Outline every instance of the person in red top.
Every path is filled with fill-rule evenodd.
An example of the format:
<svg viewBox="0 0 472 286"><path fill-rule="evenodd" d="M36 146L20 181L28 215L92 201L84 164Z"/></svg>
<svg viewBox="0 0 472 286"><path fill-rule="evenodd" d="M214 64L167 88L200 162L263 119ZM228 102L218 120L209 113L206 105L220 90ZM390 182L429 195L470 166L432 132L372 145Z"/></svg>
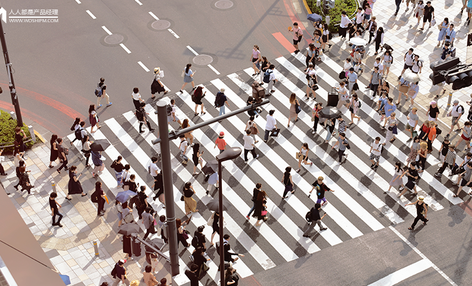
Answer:
<svg viewBox="0 0 472 286"><path fill-rule="evenodd" d="M225 132L221 131L218 138L216 139L214 148L216 148L218 146L219 151L220 149L220 154L225 150L226 146L227 145L225 140L224 139L224 133Z"/></svg>
<svg viewBox="0 0 472 286"><path fill-rule="evenodd" d="M433 121L431 121L430 124L430 129L428 133L428 153L431 153L432 151L432 144L435 139L436 139L437 135L436 123Z"/></svg>

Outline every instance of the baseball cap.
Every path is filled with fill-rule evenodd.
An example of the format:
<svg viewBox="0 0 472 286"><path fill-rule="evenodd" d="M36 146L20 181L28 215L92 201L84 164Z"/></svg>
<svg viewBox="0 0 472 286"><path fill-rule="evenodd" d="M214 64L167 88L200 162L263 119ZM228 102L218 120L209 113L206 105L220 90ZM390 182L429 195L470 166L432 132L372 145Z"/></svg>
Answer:
<svg viewBox="0 0 472 286"><path fill-rule="evenodd" d="M222 130L219 134L220 137L223 137L224 136L224 132Z"/></svg>
<svg viewBox="0 0 472 286"><path fill-rule="evenodd" d="M122 259L118 261L119 266L120 265L123 265L125 262L126 261Z"/></svg>
<svg viewBox="0 0 472 286"><path fill-rule="evenodd" d="M459 101L459 99L458 101L457 99L453 101L453 104L456 104L457 103L458 105Z"/></svg>

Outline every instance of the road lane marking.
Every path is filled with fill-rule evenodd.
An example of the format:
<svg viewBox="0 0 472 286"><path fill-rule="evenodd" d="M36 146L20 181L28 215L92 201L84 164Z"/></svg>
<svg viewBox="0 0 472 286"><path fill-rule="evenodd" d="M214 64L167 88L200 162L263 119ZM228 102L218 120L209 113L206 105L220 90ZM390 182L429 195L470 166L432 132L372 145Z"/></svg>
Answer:
<svg viewBox="0 0 472 286"><path fill-rule="evenodd" d="M80 0L74 0L79 4L81 4Z"/></svg>
<svg viewBox="0 0 472 286"><path fill-rule="evenodd" d="M194 50L194 49L189 46L186 47L196 56L200 55Z"/></svg>
<svg viewBox="0 0 472 286"><path fill-rule="evenodd" d="M139 4L139 5L143 5L139 0L135 0L135 2Z"/></svg>
<svg viewBox="0 0 472 286"><path fill-rule="evenodd" d="M160 20L159 19L154 13L150 11L151 12L147 12L156 20Z"/></svg>
<svg viewBox="0 0 472 286"><path fill-rule="evenodd" d="M272 34L282 45L283 46L291 53L293 53L295 50L294 46L287 40L285 36L283 36L281 32L277 32Z"/></svg>
<svg viewBox="0 0 472 286"><path fill-rule="evenodd" d="M210 64L208 64L208 67L212 70L218 75L220 75L220 73Z"/></svg>
<svg viewBox="0 0 472 286"><path fill-rule="evenodd" d="M112 35L111 31L109 30L104 26L102 26L102 28L108 35Z"/></svg>
<svg viewBox="0 0 472 286"><path fill-rule="evenodd" d="M173 30L169 28L168 31L177 38L180 38Z"/></svg>
<svg viewBox="0 0 472 286"><path fill-rule="evenodd" d="M131 52L122 42L120 45L129 55Z"/></svg>
<svg viewBox="0 0 472 286"><path fill-rule="evenodd" d="M95 17L94 14L92 14L90 10L86 10L86 11L92 19L96 19L96 15Z"/></svg>
<svg viewBox="0 0 472 286"><path fill-rule="evenodd" d="M423 259L419 261L403 268L398 270L387 276L375 282L368 285L369 286L381 286L394 285L423 271L431 267L433 263L427 259Z"/></svg>
<svg viewBox="0 0 472 286"><path fill-rule="evenodd" d="M138 61L138 64L147 72L151 71L140 61Z"/></svg>
<svg viewBox="0 0 472 286"><path fill-rule="evenodd" d="M451 279L441 270L434 264L409 241L393 227L391 226L389 226L390 229L414 251L421 257L425 260L427 260L431 263L431 267L434 269L444 278L452 285L457 286L457 284Z"/></svg>

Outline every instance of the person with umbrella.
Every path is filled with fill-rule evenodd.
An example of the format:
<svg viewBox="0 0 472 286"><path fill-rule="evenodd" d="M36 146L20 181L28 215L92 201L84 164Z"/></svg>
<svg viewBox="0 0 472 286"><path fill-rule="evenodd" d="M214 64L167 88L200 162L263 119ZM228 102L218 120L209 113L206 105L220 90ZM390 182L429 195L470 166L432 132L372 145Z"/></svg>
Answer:
<svg viewBox="0 0 472 286"><path fill-rule="evenodd" d="M70 177L68 185L68 194L65 198L70 201L71 199L70 195L73 194L81 194L82 197L87 196L87 193L84 193L83 189L79 180L79 179L82 174L77 175L77 167L75 166L71 166L69 172L69 177Z"/></svg>

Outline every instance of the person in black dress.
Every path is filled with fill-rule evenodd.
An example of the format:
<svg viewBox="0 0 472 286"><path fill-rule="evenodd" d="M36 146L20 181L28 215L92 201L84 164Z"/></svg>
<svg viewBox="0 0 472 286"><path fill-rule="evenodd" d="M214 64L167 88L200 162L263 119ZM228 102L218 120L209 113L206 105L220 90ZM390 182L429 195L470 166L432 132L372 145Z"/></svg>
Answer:
<svg viewBox="0 0 472 286"><path fill-rule="evenodd" d="M136 205L137 212L140 220L141 218L142 220L142 215L148 206L147 200L147 196L145 193L146 186L142 186L141 185L140 190L134 198L133 196L135 207Z"/></svg>
<svg viewBox="0 0 472 286"><path fill-rule="evenodd" d="M198 164L200 163L201 170L203 167L203 163L201 159L200 159L204 152L205 151L201 151L200 153L200 145L199 143L195 143L192 147L193 149L192 160L194 164L193 173L193 175L198 175L198 173L196 172Z"/></svg>
<svg viewBox="0 0 472 286"><path fill-rule="evenodd" d="M201 114L203 115L207 113L205 112L204 111L204 104L202 101L202 100L205 95L206 91L204 92L203 93L203 88L202 86L198 86L193 93L192 98L192 100L195 104L195 116L199 115L198 114L197 110L199 105L200 107L201 105Z"/></svg>
<svg viewBox="0 0 472 286"><path fill-rule="evenodd" d="M127 184L129 186L129 190L133 191L133 192L137 193L139 185L139 182L138 185L135 181L135 175L133 174L129 176L131 177L130 178Z"/></svg>
<svg viewBox="0 0 472 286"><path fill-rule="evenodd" d="M212 215L211 220L212 218L212 225L211 223L212 229L211 242L211 246L213 246L214 245L213 240L216 233L220 234L219 224L220 216L218 211L215 211Z"/></svg>
<svg viewBox="0 0 472 286"><path fill-rule="evenodd" d="M192 254L194 260L193 262L198 266L197 277L202 277L208 269L205 264L206 262L210 260L211 259L206 259L203 254L204 252L203 248L199 247L198 246Z"/></svg>
<svg viewBox="0 0 472 286"><path fill-rule="evenodd" d="M258 194L255 203L254 215L252 216L257 218L257 222L256 222L255 226L259 226L262 222L260 221L266 221L267 219L266 215L267 215L266 205L267 199L266 200L267 195L265 191L261 190Z"/></svg>
<svg viewBox="0 0 472 286"><path fill-rule="evenodd" d="M19 152L23 154L22 155L23 157L26 150L26 146L23 140L27 138L25 132L21 128L17 126L15 129L15 140L16 144L14 145L17 145L19 149Z"/></svg>
<svg viewBox="0 0 472 286"><path fill-rule="evenodd" d="M423 221L423 225L426 225L429 220L427 218L428 206L425 202L424 204L424 197L422 197L420 196L416 202L412 202L405 205L405 206L410 205L415 205L417 210L417 216L414 220L413 224L408 229L413 231L418 221L421 220Z"/></svg>
<svg viewBox="0 0 472 286"><path fill-rule="evenodd" d="M87 195L83 190L80 182L79 179L82 174L77 175L77 167L75 166L71 166L69 172L69 177L70 177L68 185L68 194L66 198L66 199L70 201L71 199L70 195L73 194L79 194L83 197Z"/></svg>
<svg viewBox="0 0 472 286"><path fill-rule="evenodd" d="M105 194L102 188L102 183L99 181L98 180L95 184L95 191L92 195L92 198L96 198L96 201L98 205L97 211L97 215L99 216L103 216L105 214L104 205L106 201L105 198Z"/></svg>
<svg viewBox="0 0 472 286"><path fill-rule="evenodd" d="M190 286L198 286L199 276L198 278L197 272L199 268L198 269L198 265L194 264L193 263L190 267L190 270L187 269L185 272L185 275L189 278L190 282Z"/></svg>
<svg viewBox="0 0 472 286"><path fill-rule="evenodd" d="M239 277L240 276L236 273L236 269L235 269L232 267L228 267L225 274L225 286L230 286L228 285L236 286L238 285Z"/></svg>
<svg viewBox="0 0 472 286"><path fill-rule="evenodd" d="M159 199L159 201L163 204L163 208L165 208L165 201L163 183L162 172L158 172L156 177L155 175L154 179L153 190L155 194L155 195L153 198L154 202L158 197ZM157 192L157 193L155 192L156 190Z"/></svg>
<svg viewBox="0 0 472 286"><path fill-rule="evenodd" d="M31 185L28 174L30 171L26 171L26 167L24 165L20 167L19 168L19 181L18 185L15 186L14 185L15 189L18 189L18 187L16 186L21 185L22 189L22 191L27 190L28 194L30 194L31 188L35 187L32 185ZM22 162L21 160L20 162Z"/></svg>
<svg viewBox="0 0 472 286"><path fill-rule="evenodd" d="M50 144L51 149L50 152L50 161L49 168L53 168L52 163L57 160L58 156L57 142L56 141L58 137L56 134L51 135Z"/></svg>
<svg viewBox="0 0 472 286"><path fill-rule="evenodd" d="M52 226L56 226L63 227L63 225L59 223L62 220L63 216L60 212L59 214L59 208L61 208L61 205L55 200L57 197L58 196L56 192L52 192L50 195L49 199L49 203L52 213ZM56 216L60 217L59 218L56 223Z"/></svg>
<svg viewBox="0 0 472 286"><path fill-rule="evenodd" d="M66 170L70 169L67 166L68 161L67 156L65 149L62 145L63 140L61 139L63 138L57 138L56 142L56 146L58 150L58 158L60 159L61 165L57 170L57 171L59 174L62 168L63 168Z"/></svg>

